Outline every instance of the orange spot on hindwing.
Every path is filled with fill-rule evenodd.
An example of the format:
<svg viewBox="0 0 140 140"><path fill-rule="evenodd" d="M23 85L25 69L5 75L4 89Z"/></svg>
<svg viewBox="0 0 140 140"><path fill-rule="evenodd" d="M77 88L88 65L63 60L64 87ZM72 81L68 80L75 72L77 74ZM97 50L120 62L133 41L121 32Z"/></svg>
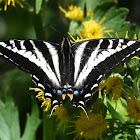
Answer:
<svg viewBox="0 0 140 140"><path fill-rule="evenodd" d="M70 98L70 100L73 100L73 94L71 94L67 93L67 94Z"/></svg>
<svg viewBox="0 0 140 140"><path fill-rule="evenodd" d="M62 94L62 99L65 100L66 94Z"/></svg>

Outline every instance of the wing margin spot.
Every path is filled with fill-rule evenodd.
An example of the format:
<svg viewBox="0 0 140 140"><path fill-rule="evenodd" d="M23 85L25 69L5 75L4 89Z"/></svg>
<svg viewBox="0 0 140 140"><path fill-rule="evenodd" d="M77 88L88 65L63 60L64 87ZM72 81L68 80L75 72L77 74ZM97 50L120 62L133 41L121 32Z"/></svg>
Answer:
<svg viewBox="0 0 140 140"><path fill-rule="evenodd" d="M46 96L51 98L52 96L52 94L50 93L45 93L45 97Z"/></svg>

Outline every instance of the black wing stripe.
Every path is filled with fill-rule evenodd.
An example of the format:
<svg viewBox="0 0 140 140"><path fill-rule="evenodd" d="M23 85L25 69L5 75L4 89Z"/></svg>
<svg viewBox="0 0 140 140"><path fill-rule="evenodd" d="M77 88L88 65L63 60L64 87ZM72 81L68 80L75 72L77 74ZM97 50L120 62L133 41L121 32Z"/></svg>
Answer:
<svg viewBox="0 0 140 140"><path fill-rule="evenodd" d="M108 48L112 48L112 44L113 42L109 40L103 40L101 44L100 45L100 49L107 49L106 46L108 46Z"/></svg>
<svg viewBox="0 0 140 140"><path fill-rule="evenodd" d="M53 64L55 69L55 71L60 82L61 82L60 74L59 67L59 62L58 53L56 49L50 44L46 42L44 42L48 48L52 57Z"/></svg>
<svg viewBox="0 0 140 140"><path fill-rule="evenodd" d="M23 60L23 57L20 55L15 54L17 53L12 53L11 55L11 51L6 48L2 48L0 45L0 51L2 55L5 59L10 61L16 65L22 70L26 72L30 73L35 71L37 67L36 66L34 63L29 63L28 59L26 57L25 59L24 57L24 61L20 61ZM17 59L16 60L16 61L13 60Z"/></svg>

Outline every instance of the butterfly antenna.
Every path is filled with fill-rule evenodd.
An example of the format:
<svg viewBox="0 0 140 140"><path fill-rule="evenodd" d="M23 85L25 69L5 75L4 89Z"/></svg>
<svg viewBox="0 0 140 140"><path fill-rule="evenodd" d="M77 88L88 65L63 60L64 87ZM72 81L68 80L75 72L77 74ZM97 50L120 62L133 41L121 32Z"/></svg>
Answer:
<svg viewBox="0 0 140 140"><path fill-rule="evenodd" d="M63 34L59 31L49 24L48 25L50 28L63 36Z"/></svg>

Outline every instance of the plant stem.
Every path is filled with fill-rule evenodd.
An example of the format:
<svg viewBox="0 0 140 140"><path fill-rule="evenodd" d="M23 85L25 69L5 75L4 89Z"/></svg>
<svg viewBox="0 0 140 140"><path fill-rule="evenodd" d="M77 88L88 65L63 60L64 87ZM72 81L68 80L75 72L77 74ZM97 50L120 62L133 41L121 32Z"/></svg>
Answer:
<svg viewBox="0 0 140 140"><path fill-rule="evenodd" d="M47 116L45 112L43 115L43 140L56 140L56 126L57 128L56 121L56 117L54 116L53 115L50 119L48 116L48 114Z"/></svg>
<svg viewBox="0 0 140 140"><path fill-rule="evenodd" d="M139 94L138 91L137 80L135 77L134 82L135 93L138 97Z"/></svg>
<svg viewBox="0 0 140 140"><path fill-rule="evenodd" d="M42 40L46 39L46 37L43 26L42 17L40 13L37 15L35 13L34 18L34 25L37 39L41 39Z"/></svg>

